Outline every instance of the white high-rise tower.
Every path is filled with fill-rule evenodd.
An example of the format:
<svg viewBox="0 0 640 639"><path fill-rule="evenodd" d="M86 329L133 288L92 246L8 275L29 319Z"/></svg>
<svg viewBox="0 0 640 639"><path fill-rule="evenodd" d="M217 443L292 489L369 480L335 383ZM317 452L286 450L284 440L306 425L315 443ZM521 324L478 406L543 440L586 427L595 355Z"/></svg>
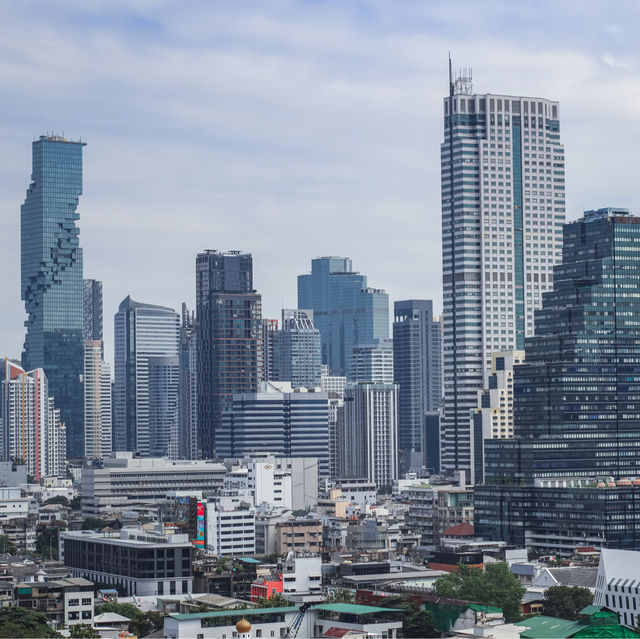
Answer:
<svg viewBox="0 0 640 639"><path fill-rule="evenodd" d="M454 80L450 72L450 93L444 100L444 142L441 147L443 279L444 335L444 416L442 428L442 470L471 470L472 460L469 414L476 405L478 391L484 389L492 352L524 348L524 337L534 334L534 310L540 308L542 293L552 289L552 266L561 260L562 229L565 219L565 188L564 149L560 142L558 102L537 98L472 93L471 72L464 72Z"/></svg>

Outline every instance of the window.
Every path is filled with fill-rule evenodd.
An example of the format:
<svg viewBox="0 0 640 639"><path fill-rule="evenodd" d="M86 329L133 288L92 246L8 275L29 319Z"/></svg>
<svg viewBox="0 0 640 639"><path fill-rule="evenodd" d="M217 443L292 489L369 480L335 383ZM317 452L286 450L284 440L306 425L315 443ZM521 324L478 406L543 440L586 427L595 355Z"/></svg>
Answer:
<svg viewBox="0 0 640 639"><path fill-rule="evenodd" d="M83 598L82 601L82 605L84 606L91 605L92 601L92 599L90 598Z"/></svg>
<svg viewBox="0 0 640 639"><path fill-rule="evenodd" d="M83 611L82 614L82 619L85 620L89 620L92 618L92 614L91 611Z"/></svg>
<svg viewBox="0 0 640 639"><path fill-rule="evenodd" d="M79 612L75 611L77 612L69 612L67 616L67 619L70 620L78 620L79 618Z"/></svg>
<svg viewBox="0 0 640 639"><path fill-rule="evenodd" d="M69 599L68 604L70 607L79 605L79 599Z"/></svg>

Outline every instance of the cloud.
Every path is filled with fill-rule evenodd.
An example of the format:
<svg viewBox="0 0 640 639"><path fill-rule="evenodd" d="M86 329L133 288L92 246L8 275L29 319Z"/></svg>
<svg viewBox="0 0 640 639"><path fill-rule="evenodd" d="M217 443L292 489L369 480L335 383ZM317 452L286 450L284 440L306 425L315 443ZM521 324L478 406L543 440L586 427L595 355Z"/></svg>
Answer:
<svg viewBox="0 0 640 639"><path fill-rule="evenodd" d="M567 151L568 212L574 218L581 209L608 204L636 206L633 141L638 134L638 50L634 33L638 12L633 4L618 3L609 16L604 8L568 2L425 3L418 0L221 2L85 2L5 3L0 6L0 141L1 280L0 353L18 355L22 344L24 315L19 300L19 210L30 174L30 141L43 131L54 130L85 138L85 192L80 207L86 276L104 280L107 351L111 348L113 314L127 293L142 301L178 306L183 299L193 305L195 253L205 248L250 250L254 255L255 281L264 299L265 316L278 317L280 307L296 305L296 275L308 271L311 258L323 254L348 254L373 286L387 288L391 299L428 296L441 306L439 146L442 139L442 98L447 89L447 52L452 50L455 65L474 66L475 90L544 96L561 100L562 139ZM629 25L624 40L612 25Z"/></svg>

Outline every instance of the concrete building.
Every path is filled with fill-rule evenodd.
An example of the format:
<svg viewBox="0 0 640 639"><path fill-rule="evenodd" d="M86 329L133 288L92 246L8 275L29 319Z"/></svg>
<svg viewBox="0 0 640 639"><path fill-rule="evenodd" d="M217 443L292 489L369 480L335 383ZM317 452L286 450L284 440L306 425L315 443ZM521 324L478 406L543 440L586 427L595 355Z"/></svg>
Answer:
<svg viewBox="0 0 640 639"><path fill-rule="evenodd" d="M84 394L84 457L90 459L99 459L109 456L112 450L112 399L111 370L109 364L102 359L103 348L102 341L96 340L85 340L83 344L84 356L83 390Z"/></svg>
<svg viewBox="0 0 640 639"><path fill-rule="evenodd" d="M486 389L478 392L478 405L471 415L471 430L473 455L471 472L476 484L484 484L484 439L511 439L514 435L514 419L513 415L514 395L514 367L525 362L525 351L497 351L492 354L491 372L488 379L488 385Z"/></svg>
<svg viewBox="0 0 640 639"><path fill-rule="evenodd" d="M346 384L346 377L336 377L323 374L321 378L321 388L322 392L327 393L328 401L328 424L329 446L329 470L328 479L335 480L338 474L339 457L340 453L338 449L338 416L340 411L344 404L344 391Z"/></svg>
<svg viewBox="0 0 640 639"><path fill-rule="evenodd" d="M183 302L180 331L179 352L178 428L179 437L178 448L178 459L197 459L198 453L198 428L197 365L197 333L194 313L188 311L187 306Z"/></svg>
<svg viewBox="0 0 640 639"><path fill-rule="evenodd" d="M310 517L299 517L285 520L276 524L277 536L276 551L280 556L289 552L319 554L322 550L322 524L319 519Z"/></svg>
<svg viewBox="0 0 640 639"><path fill-rule="evenodd" d="M312 310L292 309L282 309L282 326L279 336L279 353L280 359L279 374L281 380L290 382L293 388L314 388L320 386L322 373L321 358L321 342L320 331L314 326Z"/></svg>
<svg viewBox="0 0 640 639"><path fill-rule="evenodd" d="M255 514L255 508L246 497L222 496L214 499L207 500L206 509L206 546L207 552L220 556L242 556L256 554Z"/></svg>
<svg viewBox="0 0 640 639"><path fill-rule="evenodd" d="M397 410L398 388L397 384L372 384L362 383L348 386L345 392L345 402L339 418L337 451L341 451L338 466L338 477L365 477L378 486L389 485L398 477L398 415Z"/></svg>
<svg viewBox="0 0 640 639"><path fill-rule="evenodd" d="M618 613L620 623L629 627L636 628L640 623L640 552L602 548L596 581L594 601L594 605L605 606Z"/></svg>
<svg viewBox="0 0 640 639"><path fill-rule="evenodd" d="M99 517L113 515L144 506L157 506L166 500L166 495L173 492L194 489L205 492L213 492L221 488L227 469L224 464L204 461L172 461L165 458L136 458L129 452L117 452L112 457L104 459L101 468L83 467L80 483L80 491L83 515Z"/></svg>
<svg viewBox="0 0 640 639"><path fill-rule="evenodd" d="M85 530L60 532L59 557L70 568L74 577L83 577L92 581L121 587L131 596L153 596L191 593L193 581L192 564L193 547L187 535L169 535L141 529L124 528L116 533L99 533Z"/></svg>
<svg viewBox="0 0 640 639"><path fill-rule="evenodd" d="M355 345L352 351L348 378L351 383L373 383L392 384L394 380L393 359L393 339L382 339L372 344L363 344Z"/></svg>
<svg viewBox="0 0 640 639"><path fill-rule="evenodd" d="M534 335L534 312L541 307L543 293L552 289L553 266L561 260L561 229L565 217L564 149L560 141L559 102L539 98L473 93L471 78L463 76L450 79L449 95L444 99L444 141L441 146L441 163L444 335L444 410L442 448L442 464L445 471L472 469L472 457L469 413L476 408L478 391L484 390L492 352L524 348L524 338Z"/></svg>
<svg viewBox="0 0 640 639"><path fill-rule="evenodd" d="M262 372L261 377L262 381L281 381L280 370L280 331L278 327L278 319L262 319Z"/></svg>

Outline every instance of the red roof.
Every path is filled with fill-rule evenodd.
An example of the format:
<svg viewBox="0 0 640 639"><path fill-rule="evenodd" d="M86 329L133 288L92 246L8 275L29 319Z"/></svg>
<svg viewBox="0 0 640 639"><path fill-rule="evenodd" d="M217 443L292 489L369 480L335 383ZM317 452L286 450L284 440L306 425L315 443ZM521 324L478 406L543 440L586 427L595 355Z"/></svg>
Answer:
<svg viewBox="0 0 640 639"><path fill-rule="evenodd" d="M324 637L332 637L341 638L351 630L347 628L331 627L324 633Z"/></svg>
<svg viewBox="0 0 640 639"><path fill-rule="evenodd" d="M441 533L442 536L474 536L474 526L466 522L457 525L452 527L446 530Z"/></svg>

